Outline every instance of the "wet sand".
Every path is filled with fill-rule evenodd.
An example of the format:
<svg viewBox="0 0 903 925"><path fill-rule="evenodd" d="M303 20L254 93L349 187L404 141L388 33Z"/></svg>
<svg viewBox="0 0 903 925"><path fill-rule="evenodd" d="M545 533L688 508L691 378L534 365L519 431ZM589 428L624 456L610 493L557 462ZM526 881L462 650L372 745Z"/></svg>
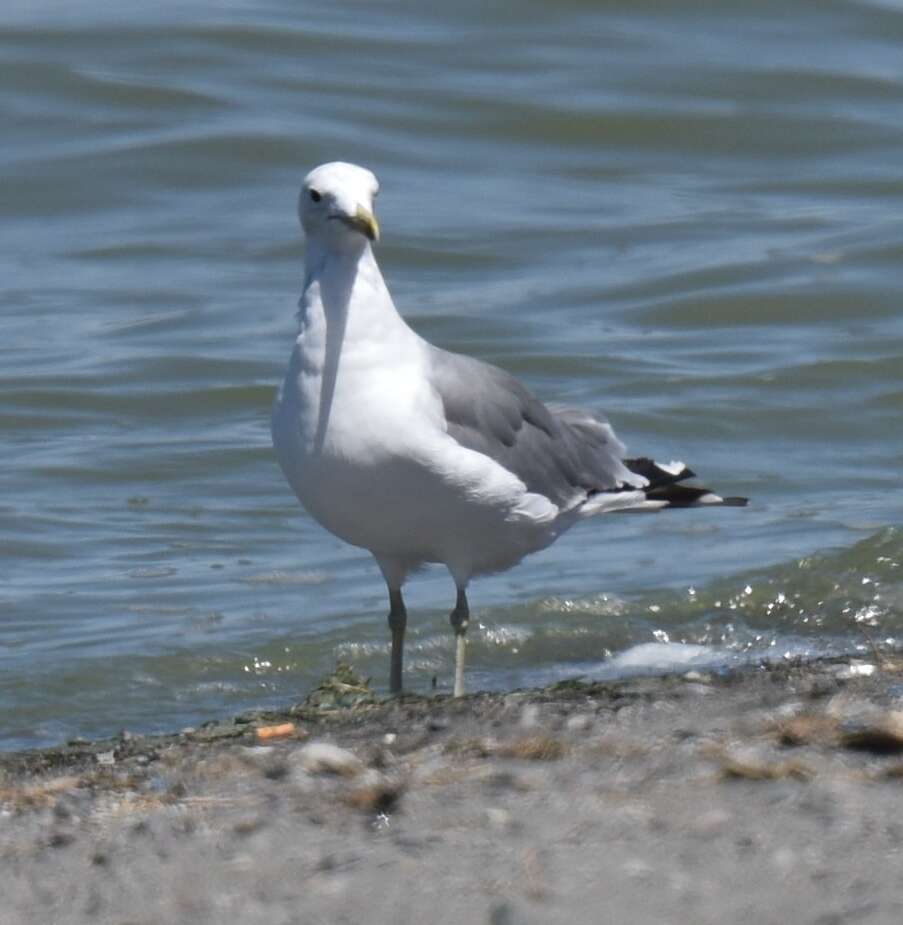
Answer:
<svg viewBox="0 0 903 925"><path fill-rule="evenodd" d="M898 658L886 655L878 666L844 659L805 664L749 667L726 675L688 674L607 684L564 683L545 690L379 701L348 675L331 680L307 702L282 713L250 714L165 737L131 736L0 756L0 922L5 923L325 923L725 923L903 922L903 673ZM275 738L261 738L259 730L290 723Z"/></svg>

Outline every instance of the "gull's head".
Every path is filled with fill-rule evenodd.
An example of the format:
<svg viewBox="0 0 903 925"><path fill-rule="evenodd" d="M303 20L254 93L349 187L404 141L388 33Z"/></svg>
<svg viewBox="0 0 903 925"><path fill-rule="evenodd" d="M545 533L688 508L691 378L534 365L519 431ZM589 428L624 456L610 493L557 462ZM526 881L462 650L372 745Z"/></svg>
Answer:
<svg viewBox="0 0 903 925"><path fill-rule="evenodd" d="M378 180L370 170L348 163L332 162L317 167L306 176L300 193L298 210L301 223L308 238L317 239L337 249L359 248L369 241L379 240L379 227L374 214L373 202L379 190Z"/></svg>

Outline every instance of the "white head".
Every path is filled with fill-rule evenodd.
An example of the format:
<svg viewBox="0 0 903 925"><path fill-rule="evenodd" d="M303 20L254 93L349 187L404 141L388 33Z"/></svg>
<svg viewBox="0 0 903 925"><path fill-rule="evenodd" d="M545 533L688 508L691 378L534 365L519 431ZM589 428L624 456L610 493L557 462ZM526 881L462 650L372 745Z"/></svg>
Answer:
<svg viewBox="0 0 903 925"><path fill-rule="evenodd" d="M370 170L348 163L330 162L317 167L305 177L299 198L298 211L302 226L309 239L317 239L336 249L359 249L368 241L379 240L379 227L374 215L373 202L379 190L378 180Z"/></svg>

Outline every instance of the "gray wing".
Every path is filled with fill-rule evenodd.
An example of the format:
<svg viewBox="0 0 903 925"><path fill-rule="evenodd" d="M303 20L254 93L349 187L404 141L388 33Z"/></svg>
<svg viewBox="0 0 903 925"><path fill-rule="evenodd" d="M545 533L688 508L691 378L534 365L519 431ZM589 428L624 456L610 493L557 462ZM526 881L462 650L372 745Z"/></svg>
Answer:
<svg viewBox="0 0 903 925"><path fill-rule="evenodd" d="M605 420L577 410L549 408L538 400L515 378L501 369L467 356L447 352L431 346L429 379L442 400L449 434L461 445L487 455L520 478L530 491L544 495L561 507L569 507L594 493L646 485L647 479L629 470L622 460L624 449Z"/></svg>

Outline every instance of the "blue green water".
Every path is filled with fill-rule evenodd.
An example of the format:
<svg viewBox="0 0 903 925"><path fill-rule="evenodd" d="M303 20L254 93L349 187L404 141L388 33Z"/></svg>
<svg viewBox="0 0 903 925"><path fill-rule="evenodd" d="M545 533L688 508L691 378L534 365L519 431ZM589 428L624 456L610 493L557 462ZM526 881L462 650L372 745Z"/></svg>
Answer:
<svg viewBox="0 0 903 925"><path fill-rule="evenodd" d="M0 14L2 245L0 252L0 748L121 730L171 729L254 705L294 701L342 657L385 686L388 643L383 582L367 553L340 544L300 510L278 472L269 444L269 406L289 353L304 252L294 211L297 188L309 167L336 157L370 166L381 178L379 258L401 311L433 342L505 365L547 400L604 409L633 451L686 460L716 489L753 498L750 508L593 521L510 572L473 583L470 686L507 687L580 673L617 674L632 646L667 640L708 646L716 659L850 651L903 634L903 425L903 4L859 2L474 4L255 2L211 4L6 4ZM440 569L411 582L409 687L450 684L452 584Z"/></svg>

